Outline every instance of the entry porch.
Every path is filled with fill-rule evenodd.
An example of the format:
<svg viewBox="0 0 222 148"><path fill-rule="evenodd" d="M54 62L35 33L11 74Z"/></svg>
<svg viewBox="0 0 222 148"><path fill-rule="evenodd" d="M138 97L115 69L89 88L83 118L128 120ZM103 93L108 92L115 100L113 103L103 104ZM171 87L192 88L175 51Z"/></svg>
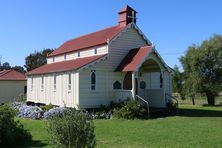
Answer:
<svg viewBox="0 0 222 148"><path fill-rule="evenodd" d="M125 58L121 63L117 69L117 71L122 71L125 75L122 83L123 87L120 89L115 90L115 93L117 101L122 101L127 99L131 99L138 100L144 105L148 103L150 107L165 108L167 103L170 98L166 94L170 95L172 90L171 83L171 74L168 67L158 55L155 51L154 47L148 46L145 48L135 49L131 50Z"/></svg>

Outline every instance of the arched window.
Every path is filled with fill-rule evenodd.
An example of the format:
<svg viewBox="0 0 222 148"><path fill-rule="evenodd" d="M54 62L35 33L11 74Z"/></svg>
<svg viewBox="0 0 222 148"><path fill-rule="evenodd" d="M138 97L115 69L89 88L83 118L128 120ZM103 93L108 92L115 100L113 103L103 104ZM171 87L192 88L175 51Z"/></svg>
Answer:
<svg viewBox="0 0 222 148"><path fill-rule="evenodd" d="M160 88L164 87L163 86L163 78L161 73L160 75Z"/></svg>
<svg viewBox="0 0 222 148"><path fill-rule="evenodd" d="M96 75L95 71L92 71L91 74L91 90L96 90Z"/></svg>
<svg viewBox="0 0 222 148"><path fill-rule="evenodd" d="M121 89L121 84L118 80L114 82L113 85L113 89Z"/></svg>

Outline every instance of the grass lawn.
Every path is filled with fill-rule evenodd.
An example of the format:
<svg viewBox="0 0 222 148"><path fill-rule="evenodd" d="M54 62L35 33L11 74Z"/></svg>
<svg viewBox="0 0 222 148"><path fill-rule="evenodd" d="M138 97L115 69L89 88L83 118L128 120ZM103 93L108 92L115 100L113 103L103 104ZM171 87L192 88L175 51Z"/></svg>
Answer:
<svg viewBox="0 0 222 148"><path fill-rule="evenodd" d="M180 106L179 113L175 116L149 120L95 120L94 123L96 127L95 129L97 142L97 147L171 147L169 148L176 147L222 147L222 107L212 107L192 106L186 105L188 106ZM30 146L37 147L49 147L47 139L48 136L45 127L47 121L43 121L24 119L20 119L26 129L30 130L30 131L33 136L33 142Z"/></svg>

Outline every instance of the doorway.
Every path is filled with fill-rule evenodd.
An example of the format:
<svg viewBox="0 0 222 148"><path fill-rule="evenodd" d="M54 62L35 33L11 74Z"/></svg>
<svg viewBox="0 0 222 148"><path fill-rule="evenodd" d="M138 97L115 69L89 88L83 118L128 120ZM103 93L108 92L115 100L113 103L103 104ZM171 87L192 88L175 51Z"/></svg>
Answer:
<svg viewBox="0 0 222 148"><path fill-rule="evenodd" d="M124 78L123 83L123 89L126 90L132 90L132 72L127 72Z"/></svg>

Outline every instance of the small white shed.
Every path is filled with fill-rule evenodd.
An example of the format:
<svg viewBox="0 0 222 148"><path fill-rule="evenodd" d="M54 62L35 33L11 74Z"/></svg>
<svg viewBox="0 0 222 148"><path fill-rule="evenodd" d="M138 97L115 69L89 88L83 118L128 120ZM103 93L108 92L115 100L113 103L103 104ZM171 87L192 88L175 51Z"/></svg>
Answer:
<svg viewBox="0 0 222 148"><path fill-rule="evenodd" d="M16 99L18 99L19 96L26 94L27 82L25 75L26 74L23 74L14 70L2 70L4 71L0 71L0 103L6 103L12 101Z"/></svg>

